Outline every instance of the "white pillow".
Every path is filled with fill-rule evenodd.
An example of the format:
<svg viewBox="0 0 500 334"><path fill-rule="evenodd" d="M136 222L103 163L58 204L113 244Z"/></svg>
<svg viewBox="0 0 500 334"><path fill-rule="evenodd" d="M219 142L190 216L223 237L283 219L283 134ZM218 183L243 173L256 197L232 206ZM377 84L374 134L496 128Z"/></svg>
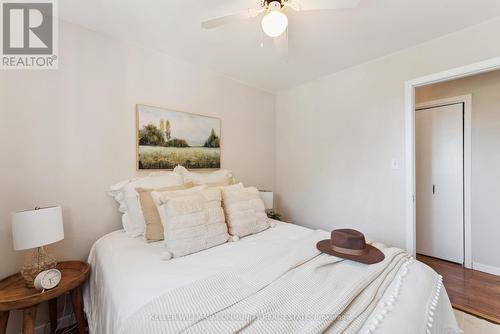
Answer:
<svg viewBox="0 0 500 334"><path fill-rule="evenodd" d="M109 194L119 203L119 211L127 215L126 221L122 216L123 226L127 234L132 237L140 236L144 233L145 223L141 208L138 194L135 188L158 188L175 186L179 186L183 184L182 176L174 172L166 172L159 175L134 178L123 181L111 186Z"/></svg>
<svg viewBox="0 0 500 334"><path fill-rule="evenodd" d="M207 189L207 187L203 185L199 185L201 186L197 186L182 190L166 191L162 192L154 191L151 192L151 196L157 208L160 218L162 225L166 218L164 214L164 210L161 209L161 207L168 199L176 197L180 197L188 195L193 192ZM162 196L163 198L165 200L162 200Z"/></svg>
<svg viewBox="0 0 500 334"><path fill-rule="evenodd" d="M223 190L230 191L234 190L243 189L244 188L244 184L240 182L240 183L230 185L226 186L212 187L208 186L209 190L211 188L217 188L221 190L221 191Z"/></svg>
<svg viewBox="0 0 500 334"><path fill-rule="evenodd" d="M184 183L188 183L191 182L196 185L215 183L223 182L233 178L232 172L228 170L222 169L212 172L207 172L203 173L197 172L193 172L188 170L182 166L178 165L180 166L175 167L174 172L176 172L183 176Z"/></svg>
<svg viewBox="0 0 500 334"><path fill-rule="evenodd" d="M129 217L127 213L124 213L122 216L122 225L125 231L129 230L130 228L130 222Z"/></svg>
<svg viewBox="0 0 500 334"><path fill-rule="evenodd" d="M270 227L264 205L259 192L255 187L248 187L250 188L222 190L223 205L229 232L235 239L260 232Z"/></svg>
<svg viewBox="0 0 500 334"><path fill-rule="evenodd" d="M166 248L166 252L162 255L162 259L167 260L173 257L179 257L194 253L227 242L229 236L225 222L224 213L221 204L221 193L219 189L209 189L193 191L191 189L182 191L166 192L154 195L160 203L159 211L161 212L162 222L164 229L164 241Z"/></svg>

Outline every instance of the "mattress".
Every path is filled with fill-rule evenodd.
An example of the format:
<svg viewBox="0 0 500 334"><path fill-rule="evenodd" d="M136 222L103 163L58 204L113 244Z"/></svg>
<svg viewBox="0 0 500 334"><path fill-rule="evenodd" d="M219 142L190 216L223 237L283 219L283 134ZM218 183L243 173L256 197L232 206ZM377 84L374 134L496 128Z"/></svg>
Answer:
<svg viewBox="0 0 500 334"><path fill-rule="evenodd" d="M264 256L280 244L280 240L300 240L312 230L296 225L277 222L275 227L254 235L246 237L237 242L228 243L187 256L166 261L161 261L161 255L164 250L162 242L148 243L141 239L128 237L123 230L113 232L97 240L90 251L89 260L92 269L90 279L84 290L84 306L88 319L90 333L102 334L118 332L121 324L149 302L167 292L228 270L256 258ZM422 312L422 318L416 317L419 324L414 328L420 328L428 320L423 311L429 305L417 305L410 292L402 295L398 303L398 308L393 311L388 322L407 324L415 319L415 313ZM446 292L442 292L433 320L432 333L455 333L457 326ZM409 276L407 280L409 285L418 285L418 277ZM367 325L377 320L368 319ZM325 238L329 238L329 233L325 232Z"/></svg>

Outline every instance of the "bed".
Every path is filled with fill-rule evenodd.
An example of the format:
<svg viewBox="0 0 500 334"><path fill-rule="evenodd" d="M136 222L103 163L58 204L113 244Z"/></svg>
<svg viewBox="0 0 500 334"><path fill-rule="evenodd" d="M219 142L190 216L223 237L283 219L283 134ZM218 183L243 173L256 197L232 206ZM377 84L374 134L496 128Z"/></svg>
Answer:
<svg viewBox="0 0 500 334"><path fill-rule="evenodd" d="M310 236L329 238L329 233L322 231L314 231L297 225L275 222L275 227L260 233L243 238L237 242L230 242L197 253L167 261L160 261L164 247L161 242L147 243L142 239L128 237L123 230L113 232L97 240L90 251L89 260L92 268L89 282L84 291L84 305L89 324L90 333L102 334L113 333L141 333L197 332L199 319L193 321L189 326L176 331L163 329L167 322L156 322L156 330L140 323L153 320L144 318L145 311L151 313L161 296L167 296L163 301L174 312L177 304L172 302L176 292L191 293L189 298L196 299L196 294L192 294L191 287L200 287L200 283L247 264L255 263L256 269L258 260L284 261L289 248ZM364 311L365 316L355 332L367 333L460 333L449 300L440 278L433 270L421 263L410 258L395 273L395 278L387 281L375 303ZM265 327L244 327L235 331L214 326L214 321L205 328L217 328L216 332L266 332ZM334 265L340 272L361 269L360 264L346 260L338 260ZM295 320L281 318L270 320L269 325L289 324ZM179 303L179 310L188 311L190 303L183 298ZM351 332L347 330L333 330L312 330L309 332ZM206 300L201 299L192 303L194 310ZM383 244L373 244L382 249L387 249Z"/></svg>

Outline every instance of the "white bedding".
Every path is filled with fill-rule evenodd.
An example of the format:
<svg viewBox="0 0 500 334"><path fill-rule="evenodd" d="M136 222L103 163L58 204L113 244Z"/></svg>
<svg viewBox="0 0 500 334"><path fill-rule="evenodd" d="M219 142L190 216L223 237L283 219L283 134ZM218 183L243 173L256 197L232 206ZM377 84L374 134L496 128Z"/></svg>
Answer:
<svg viewBox="0 0 500 334"><path fill-rule="evenodd" d="M109 234L98 240L94 245L89 256L89 261L92 267L91 276L84 295L85 310L89 320L90 333L104 334L117 332L121 324L156 297L172 290L240 265L251 259L265 255L283 243L277 242L283 239L298 240L312 231L296 225L278 222L276 227L255 235L244 238L238 242L224 244L198 253L168 261L161 261L160 256L164 249L162 243L147 244L142 239L127 237L124 231L117 231ZM389 333L383 328L413 328L415 333L424 333L429 320L427 311L430 306L425 303L417 303L414 295L422 278L412 274L410 269L395 307L382 325L372 332ZM455 333L458 327L446 293L443 289L432 318L433 325L430 333ZM366 322L366 330L375 322L380 310L376 309ZM389 299L394 286L390 285L383 298ZM329 233L325 233L325 238L329 238Z"/></svg>

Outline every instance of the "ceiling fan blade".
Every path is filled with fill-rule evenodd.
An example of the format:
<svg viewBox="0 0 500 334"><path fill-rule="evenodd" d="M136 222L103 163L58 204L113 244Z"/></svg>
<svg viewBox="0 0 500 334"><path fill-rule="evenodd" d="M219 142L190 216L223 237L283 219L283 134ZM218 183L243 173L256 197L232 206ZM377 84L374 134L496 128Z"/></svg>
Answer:
<svg viewBox="0 0 500 334"><path fill-rule="evenodd" d="M361 0L289 0L287 6L299 11L327 10L340 9L345 9L354 8L358 6Z"/></svg>
<svg viewBox="0 0 500 334"><path fill-rule="evenodd" d="M205 29L211 29L242 20L255 17L264 11L264 9L248 9L240 13L233 14L224 16L217 18L201 22L201 26Z"/></svg>

